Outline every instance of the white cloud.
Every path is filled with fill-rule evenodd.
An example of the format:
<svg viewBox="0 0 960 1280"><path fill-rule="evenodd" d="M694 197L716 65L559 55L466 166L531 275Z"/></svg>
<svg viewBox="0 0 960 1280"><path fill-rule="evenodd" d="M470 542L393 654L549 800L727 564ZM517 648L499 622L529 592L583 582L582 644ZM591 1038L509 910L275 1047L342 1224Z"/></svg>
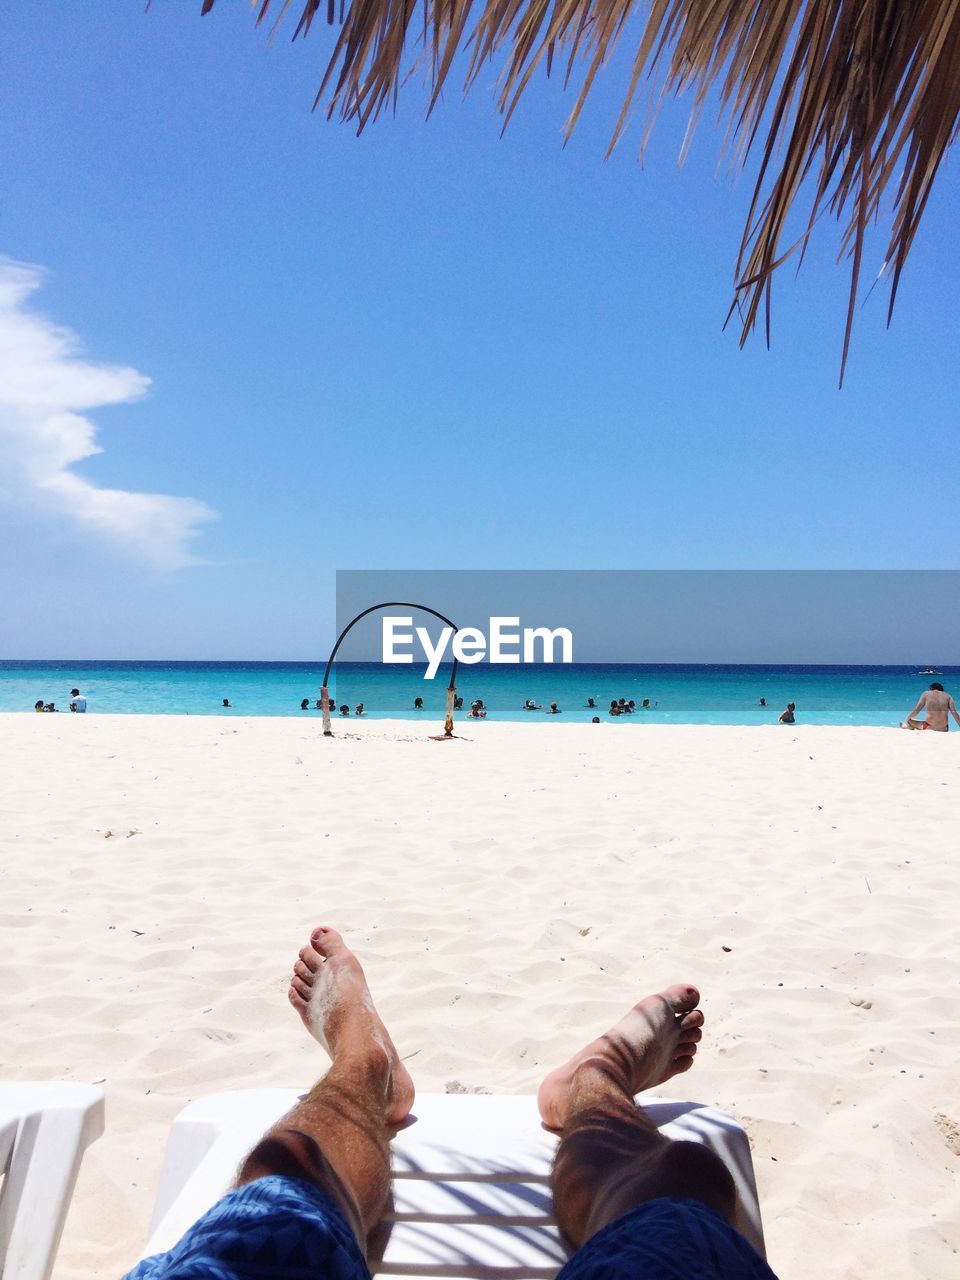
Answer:
<svg viewBox="0 0 960 1280"><path fill-rule="evenodd" d="M43 274L39 268L0 257L0 461L5 483L48 513L57 513L86 528L100 533L157 569L173 570L199 561L189 551L191 540L218 514L200 500L100 487L71 470L73 465L100 452L94 425L84 414L101 407L132 402L145 394L151 380L130 367L90 363L81 356L78 336L25 306L32 293L42 284Z"/></svg>

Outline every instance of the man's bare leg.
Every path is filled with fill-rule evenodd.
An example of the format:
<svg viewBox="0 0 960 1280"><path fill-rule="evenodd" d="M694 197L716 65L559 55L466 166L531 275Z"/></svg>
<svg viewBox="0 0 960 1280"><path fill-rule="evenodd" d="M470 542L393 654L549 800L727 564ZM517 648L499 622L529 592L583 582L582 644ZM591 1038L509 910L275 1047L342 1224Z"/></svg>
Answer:
<svg viewBox="0 0 960 1280"><path fill-rule="evenodd" d="M328 1072L300 1102L270 1130L247 1157L238 1176L237 1186L274 1174L312 1181L332 1196L342 1208L362 1248L386 1207L390 1181L389 1140L392 1132L409 1115L415 1088L374 1006L360 963L335 930L322 926L314 930L295 964L288 996L312 1036L328 1051L332 1061Z"/></svg>
<svg viewBox="0 0 960 1280"><path fill-rule="evenodd" d="M560 1229L575 1247L638 1204L662 1197L683 1197L701 1200L735 1224L736 1195L732 1178L720 1158L699 1143L671 1141L661 1136L634 1099L634 1095L691 1068L704 1025L696 988L676 984L641 1001L607 1033L586 1046L564 1066L546 1076L537 1098L544 1124L562 1134L552 1173L554 1205Z"/></svg>

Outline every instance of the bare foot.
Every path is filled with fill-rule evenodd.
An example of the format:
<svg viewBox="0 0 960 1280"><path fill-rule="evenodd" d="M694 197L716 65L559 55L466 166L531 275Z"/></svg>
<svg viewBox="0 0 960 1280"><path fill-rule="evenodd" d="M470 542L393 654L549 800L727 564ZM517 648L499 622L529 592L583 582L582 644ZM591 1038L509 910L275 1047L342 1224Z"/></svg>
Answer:
<svg viewBox="0 0 960 1280"><path fill-rule="evenodd" d="M410 1112L414 1097L414 1085L409 1073L400 1061L395 1047L375 1008L360 962L336 931L320 925L312 933L309 941L301 950L295 965L288 996L310 1034L326 1049L331 1058L354 1053L368 1060L371 1055L385 1054L387 1068L386 1121L391 1127L401 1124Z"/></svg>
<svg viewBox="0 0 960 1280"><path fill-rule="evenodd" d="M691 985L677 984L640 1001L607 1033L587 1045L563 1066L547 1075L539 1089L538 1104L544 1124L550 1129L563 1130L571 1100L571 1087L578 1070L588 1063L598 1066L620 1083L629 1096L658 1085L691 1067L702 1034L703 1014L698 1008L699 992Z"/></svg>

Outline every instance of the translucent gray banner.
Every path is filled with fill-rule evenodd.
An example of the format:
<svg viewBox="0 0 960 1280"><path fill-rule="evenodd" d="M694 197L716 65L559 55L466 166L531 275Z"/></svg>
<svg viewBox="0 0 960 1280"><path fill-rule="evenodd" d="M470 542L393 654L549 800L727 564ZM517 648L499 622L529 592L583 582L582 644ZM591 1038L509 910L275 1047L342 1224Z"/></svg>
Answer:
<svg viewBox="0 0 960 1280"><path fill-rule="evenodd" d="M462 631L471 627L474 659L481 639L488 642L482 661L489 661L491 633L499 627L502 635L519 634L516 644L500 644L501 653L524 659L524 631L570 632L569 657L576 663L781 664L957 664L960 660L960 571L552 571L350 570L336 572L337 635L361 612L379 604L392 604L363 618L345 637L337 659L350 662L383 662L386 631L397 641L411 633L412 643L393 643L394 655L409 653L415 663L427 662L444 637L445 623L432 615L398 605L406 601L437 611ZM555 663L564 660L564 639L553 636L548 645ZM547 641L534 636L533 662L543 662ZM448 663L453 655L450 635L439 660ZM421 627L425 648L415 633Z"/></svg>

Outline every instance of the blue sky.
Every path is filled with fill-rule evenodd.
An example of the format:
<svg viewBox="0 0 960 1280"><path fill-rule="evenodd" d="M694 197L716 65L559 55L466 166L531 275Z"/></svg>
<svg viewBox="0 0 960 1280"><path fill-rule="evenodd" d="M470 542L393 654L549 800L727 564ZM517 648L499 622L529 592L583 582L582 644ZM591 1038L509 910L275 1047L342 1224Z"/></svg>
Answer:
<svg viewBox="0 0 960 1280"><path fill-rule="evenodd" d="M716 168L721 133L705 118L685 168L676 167L686 107L666 109L641 167L636 128L608 163L602 160L623 84L623 66L609 68L570 146L562 148L561 128L572 98L558 82L538 82L501 138L490 76L463 101L455 89L426 123L424 90L413 80L397 112L356 137L353 128L309 111L332 38L325 26L291 46L292 24L271 44L244 5L221 4L201 21L198 2L115 5L86 0L49 6L26 0L2 14L0 269L0 471L1 657L314 658L330 642L336 568L957 568L957 266L957 160L947 162L917 240L889 332L882 285L859 312L844 390L836 390L847 278L834 264L836 228L825 219L799 278L785 271L775 290L773 348L722 329L751 181Z"/></svg>

